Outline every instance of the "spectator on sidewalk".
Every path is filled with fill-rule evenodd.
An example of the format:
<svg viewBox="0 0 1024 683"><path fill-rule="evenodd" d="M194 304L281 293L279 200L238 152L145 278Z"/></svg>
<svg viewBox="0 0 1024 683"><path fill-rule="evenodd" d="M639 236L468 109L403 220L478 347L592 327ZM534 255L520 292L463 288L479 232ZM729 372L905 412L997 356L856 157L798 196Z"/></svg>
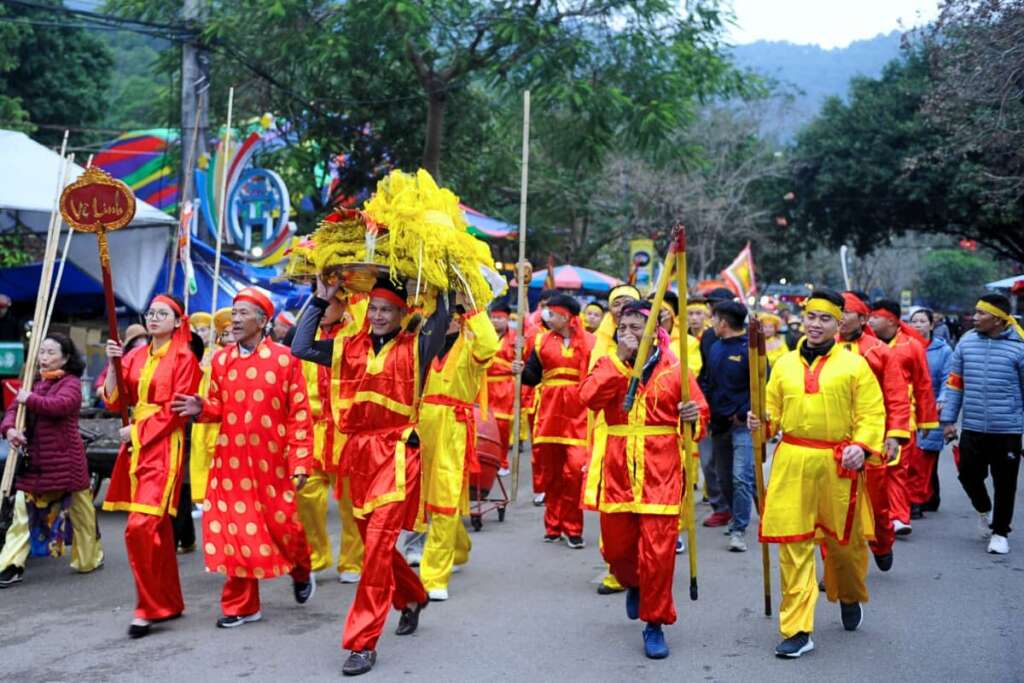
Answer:
<svg viewBox="0 0 1024 683"><path fill-rule="evenodd" d="M0 294L0 341L23 341L23 329L21 324L11 311L12 301L10 297L4 294Z"/></svg>
<svg viewBox="0 0 1024 683"><path fill-rule="evenodd" d="M940 486L937 466L939 455L944 446L941 429L919 430L917 444L921 454L911 462L911 503L918 506L922 511L937 511L940 503ZM939 336L938 331L941 322L929 308L919 308L910 317L910 324L927 340L926 359L939 410L941 410L940 392L946 382L953 350L946 340Z"/></svg>
<svg viewBox="0 0 1024 683"><path fill-rule="evenodd" d="M1024 426L1024 332L1010 314L1010 301L1001 294L984 294L977 303L974 315L974 329L964 334L953 353L940 415L946 441L956 438L958 417L962 416L960 439L959 479L978 514L981 537L991 536L987 552L998 554L1009 553L1008 537L1013 514ZM992 473L994 504L986 487L986 478Z"/></svg>
<svg viewBox="0 0 1024 683"><path fill-rule="evenodd" d="M712 319L716 340L709 350L702 388L710 408L713 459L718 482L731 515L729 550L736 552L746 551L745 533L750 520L754 494L753 454L751 434L746 425L746 416L750 406L748 354L748 339L746 329L747 309L743 304L733 301L723 301L715 305Z"/></svg>

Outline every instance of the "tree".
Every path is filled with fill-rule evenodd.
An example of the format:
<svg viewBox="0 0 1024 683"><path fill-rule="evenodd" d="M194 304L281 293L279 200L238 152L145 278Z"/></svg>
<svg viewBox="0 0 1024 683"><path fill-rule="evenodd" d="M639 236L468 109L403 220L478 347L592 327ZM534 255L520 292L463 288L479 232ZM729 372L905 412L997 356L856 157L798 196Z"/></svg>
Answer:
<svg viewBox="0 0 1024 683"><path fill-rule="evenodd" d="M932 306L939 310L970 310L983 288L984 283L994 280L999 276L998 267L992 259L984 255L955 249L930 251L926 256L923 271L920 277L920 292L924 299Z"/></svg>
<svg viewBox="0 0 1024 683"><path fill-rule="evenodd" d="M89 33L79 28L56 28L45 22L53 18L48 12L12 4L4 10L11 21L0 30L0 37L14 25L17 32L12 46L0 47L0 109L17 121L26 120L41 127L36 138L51 144L59 141L62 127L90 126L101 118L109 105L107 94L112 58L102 43ZM57 0L44 0L50 4L58 5Z"/></svg>

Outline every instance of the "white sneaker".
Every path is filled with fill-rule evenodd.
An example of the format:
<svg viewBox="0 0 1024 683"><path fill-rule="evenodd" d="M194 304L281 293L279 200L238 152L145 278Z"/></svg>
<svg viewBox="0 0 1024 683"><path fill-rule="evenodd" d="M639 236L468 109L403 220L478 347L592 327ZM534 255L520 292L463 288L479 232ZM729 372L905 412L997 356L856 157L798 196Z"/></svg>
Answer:
<svg viewBox="0 0 1024 683"><path fill-rule="evenodd" d="M987 553L1004 555L1010 552L1007 537L996 534L993 534L989 543Z"/></svg>
<svg viewBox="0 0 1024 683"><path fill-rule="evenodd" d="M747 552L747 546L745 541L743 532L735 531L730 535L729 550L732 552Z"/></svg>
<svg viewBox="0 0 1024 683"><path fill-rule="evenodd" d="M452 574L456 574L461 573L463 565L455 564L454 564L451 572Z"/></svg>
<svg viewBox="0 0 1024 683"><path fill-rule="evenodd" d="M420 565L422 558L422 551L414 550L406 551L405 558L410 567L417 567Z"/></svg>
<svg viewBox="0 0 1024 683"><path fill-rule="evenodd" d="M534 506L540 506L544 505L545 499L545 493L539 493L535 494L532 501Z"/></svg>
<svg viewBox="0 0 1024 683"><path fill-rule="evenodd" d="M905 524L899 520L893 520L893 526L896 536L902 536L909 535L912 531L912 526L909 524Z"/></svg>
<svg viewBox="0 0 1024 683"><path fill-rule="evenodd" d="M501 477L505 477L509 475L511 471L507 468L500 468L497 472L497 476Z"/></svg>
<svg viewBox="0 0 1024 683"><path fill-rule="evenodd" d="M685 541L684 535L678 535L675 550L675 554L679 555L684 554L686 550Z"/></svg>
<svg viewBox="0 0 1024 683"><path fill-rule="evenodd" d="M982 513L978 512L978 532L981 539L986 540L992 537L991 524L991 513Z"/></svg>
<svg viewBox="0 0 1024 683"><path fill-rule="evenodd" d="M444 601L448 600L449 596L447 589L435 589L428 591L428 597L430 601Z"/></svg>
<svg viewBox="0 0 1024 683"><path fill-rule="evenodd" d="M351 584L358 583L362 575L358 572L340 572L338 576L338 582L345 584Z"/></svg>

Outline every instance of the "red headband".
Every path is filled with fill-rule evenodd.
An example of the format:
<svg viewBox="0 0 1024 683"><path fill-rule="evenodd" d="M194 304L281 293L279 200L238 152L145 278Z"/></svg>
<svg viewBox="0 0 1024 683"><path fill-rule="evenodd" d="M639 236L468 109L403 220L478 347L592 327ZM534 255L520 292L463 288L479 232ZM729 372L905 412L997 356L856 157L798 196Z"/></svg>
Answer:
<svg viewBox="0 0 1024 683"><path fill-rule="evenodd" d="M866 316L870 315L870 311L867 305L857 296L850 292L844 292L842 296L844 300L844 310L850 312Z"/></svg>
<svg viewBox="0 0 1024 683"><path fill-rule="evenodd" d="M491 317L508 318L510 313L504 311L492 311L490 314Z"/></svg>
<svg viewBox="0 0 1024 683"><path fill-rule="evenodd" d="M261 292L251 287L241 289L232 301L237 302L243 301L254 304L263 311L268 319L272 319L274 315L274 306L270 299Z"/></svg>
<svg viewBox="0 0 1024 683"><path fill-rule="evenodd" d="M555 306L549 305L548 309L553 312L562 315L567 318L571 318L574 317L570 311L566 308L562 306L554 305Z"/></svg>
<svg viewBox="0 0 1024 683"><path fill-rule="evenodd" d="M370 297L383 299L393 304L399 308L404 309L408 307L406 300L396 293L388 289L380 287L378 287L371 290Z"/></svg>
<svg viewBox="0 0 1024 683"><path fill-rule="evenodd" d="M151 303L162 303L170 307L175 314L179 318L183 316L183 311L178 303L169 297L161 294L154 297Z"/></svg>
<svg viewBox="0 0 1024 683"><path fill-rule="evenodd" d="M890 311L886 309L882 308L876 308L872 309L870 315L887 319L893 322L898 324L901 322L899 317L894 314Z"/></svg>

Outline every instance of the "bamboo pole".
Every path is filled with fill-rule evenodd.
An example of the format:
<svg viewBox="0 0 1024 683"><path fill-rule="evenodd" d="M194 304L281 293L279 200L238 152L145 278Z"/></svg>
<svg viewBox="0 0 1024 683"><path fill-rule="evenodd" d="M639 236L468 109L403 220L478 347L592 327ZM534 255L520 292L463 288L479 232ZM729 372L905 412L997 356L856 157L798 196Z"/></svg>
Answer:
<svg viewBox="0 0 1024 683"><path fill-rule="evenodd" d="M60 159L52 209L48 226L44 255L28 353L22 375L22 388L30 391L33 383L39 346L42 336L39 332L43 326L49 299L49 293L54 261L59 240L59 202L69 168L73 161L73 156L65 158L69 133L66 129L61 146ZM16 448L8 455L0 484L0 499L2 503L0 517L0 524L5 534L10 522L13 511L13 490L15 474L20 454ZM15 427L19 432L24 433L26 420L25 404L19 404L16 412Z"/></svg>
<svg viewBox="0 0 1024 683"><path fill-rule="evenodd" d="M220 187L221 204L217 213L217 233L210 316L213 318L218 308L217 304L220 287L220 270L222 250L222 245L225 228L227 208L227 186L230 157L231 133L233 106L234 88L232 87L229 92L226 127L221 153L223 160Z"/></svg>
<svg viewBox="0 0 1024 683"><path fill-rule="evenodd" d="M654 298L652 302L652 313L647 320L630 376L629 384L623 406L625 412L629 413L634 403L640 380L652 346L658 322L658 312L661 308L675 265L675 256L678 238L676 233L664 260L664 265L658 280Z"/></svg>
<svg viewBox="0 0 1024 683"><path fill-rule="evenodd" d="M181 228L181 220L185 207L186 202L192 202L192 186L194 182L194 168L185 168L182 180L182 190L179 203L179 221L175 232L174 247L171 255L170 268L168 274L168 291L173 294L180 243L180 236L178 232ZM202 114L200 101L195 114L192 138L187 158L192 160L191 162L194 166L197 144L200 118ZM187 304L188 294L187 281L183 290L185 302L185 314L188 310Z"/></svg>
<svg viewBox="0 0 1024 683"><path fill-rule="evenodd" d="M684 461L685 467L685 495L688 502L689 523L687 529L687 537L689 548L690 593L691 600L698 600L696 516L694 483L695 479L695 470L694 459L691 453L693 447L692 426L688 423L683 423L682 428ZM687 285L686 242L684 226L678 226L675 253L676 259L675 265L678 294L679 310L685 314L688 296ZM678 347L681 397L682 403L688 403L691 399L689 388L688 333L687 326L683 325L679 335ZM652 317L657 317L657 312L652 310ZM662 268L669 269L669 264L665 263Z"/></svg>
<svg viewBox="0 0 1024 683"><path fill-rule="evenodd" d="M519 242L517 272L517 308L519 328L516 338L514 359L521 362L525 338L525 326L528 310L528 285L525 272L527 221L528 178L529 162L530 112L530 90L525 90L523 102L523 120L521 176L520 211L518 230ZM521 397L522 381L521 374L516 374L514 382L514 395L512 435L513 454L511 492L511 499L514 504L517 500L521 457Z"/></svg>
<svg viewBox="0 0 1024 683"><path fill-rule="evenodd" d="M62 280L68 256L71 241L74 233L74 229L69 224L68 229L68 234L65 240L59 266L55 280L52 288L53 292L49 299L48 307L43 326L43 338L48 332L49 326ZM94 155L89 155L86 165L86 170L92 166Z"/></svg>
<svg viewBox="0 0 1024 683"><path fill-rule="evenodd" d="M762 423L766 425L765 406L765 382L767 367L764 350L765 346L760 323L752 314L748 331L748 370L750 386L750 409ZM765 486L763 468L765 457L765 448L764 427L752 431L753 458L757 503L759 519L763 519L765 496ZM770 557L768 544L761 542L764 604L765 616L771 616L772 612L771 600Z"/></svg>

